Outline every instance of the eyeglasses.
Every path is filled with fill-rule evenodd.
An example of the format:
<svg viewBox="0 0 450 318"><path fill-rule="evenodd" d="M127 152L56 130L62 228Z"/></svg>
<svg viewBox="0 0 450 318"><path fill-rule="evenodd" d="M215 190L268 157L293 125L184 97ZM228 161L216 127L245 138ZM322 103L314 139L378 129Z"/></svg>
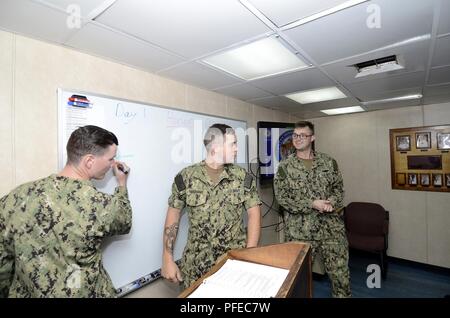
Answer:
<svg viewBox="0 0 450 318"><path fill-rule="evenodd" d="M312 134L309 135L305 134L299 134L293 133L292 135L293 139L305 139L312 136Z"/></svg>

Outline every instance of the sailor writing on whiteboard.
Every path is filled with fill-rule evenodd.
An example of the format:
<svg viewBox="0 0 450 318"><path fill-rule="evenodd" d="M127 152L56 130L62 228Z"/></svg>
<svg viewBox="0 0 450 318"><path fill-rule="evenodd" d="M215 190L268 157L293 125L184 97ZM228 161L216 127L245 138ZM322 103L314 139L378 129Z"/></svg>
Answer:
<svg viewBox="0 0 450 318"><path fill-rule="evenodd" d="M223 124L215 124L208 128L203 141L207 151L207 156L205 160L185 168L175 177L171 195L168 201L169 206L164 227L164 236L162 276L173 282L181 282L184 288L188 287L201 276L209 271L219 257L231 249L257 246L260 234L260 200L258 195L254 178L242 168L234 164L237 153L237 144L235 132L231 127ZM189 219L188 240L182 256L180 269L174 261L173 256L174 246L178 230L181 210L186 207ZM248 216L248 228L244 230L243 219L243 214L246 209Z"/></svg>
<svg viewBox="0 0 450 318"><path fill-rule="evenodd" d="M59 174L53 174L45 178L19 186L9 194L0 199L0 297L115 297L116 293L109 276L103 267L100 245L105 237L130 232L132 213L126 187L129 168L123 163L115 160L118 143L116 136L107 130L94 126L86 126L76 129L71 135L67 144L68 162ZM118 186L112 195L97 191L90 180L95 179L102 180L112 167Z"/></svg>

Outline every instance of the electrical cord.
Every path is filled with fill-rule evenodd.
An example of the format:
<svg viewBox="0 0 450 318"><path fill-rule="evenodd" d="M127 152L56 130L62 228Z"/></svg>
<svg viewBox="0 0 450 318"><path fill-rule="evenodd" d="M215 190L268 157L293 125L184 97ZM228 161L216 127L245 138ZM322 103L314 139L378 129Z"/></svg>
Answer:
<svg viewBox="0 0 450 318"><path fill-rule="evenodd" d="M279 232L284 229L284 217L282 212L278 210L273 207L275 202L275 194L273 186L272 187L272 201L269 206L269 204L262 200L261 199L262 204L268 208L268 210L263 214L262 218L266 217L271 210L272 212L272 210L282 216L282 221L268 225L263 226L260 228L268 228L274 226L275 226L275 232ZM258 157L257 157L250 160L248 165L251 175L255 177L257 181L261 179L259 176L260 172L259 160ZM258 167L255 174L252 168L252 162L256 160ZM283 227L280 226L283 225Z"/></svg>

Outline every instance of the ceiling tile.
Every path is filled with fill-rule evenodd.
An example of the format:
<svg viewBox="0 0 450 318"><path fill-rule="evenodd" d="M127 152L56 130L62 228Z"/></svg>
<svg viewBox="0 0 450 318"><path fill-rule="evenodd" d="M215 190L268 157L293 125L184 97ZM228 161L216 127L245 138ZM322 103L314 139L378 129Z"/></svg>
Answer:
<svg viewBox="0 0 450 318"><path fill-rule="evenodd" d="M428 82L428 84L437 84L450 83L450 66L445 66L447 67L442 67L430 70L430 76Z"/></svg>
<svg viewBox="0 0 450 318"><path fill-rule="evenodd" d="M265 107L275 107L279 108L281 106L282 102L282 97L275 96L273 97L269 97L254 99L247 101L248 102L257 105Z"/></svg>
<svg viewBox="0 0 450 318"><path fill-rule="evenodd" d="M250 99L272 96L271 94L250 85L246 84L242 83L244 84L239 84L222 88L216 89L217 92L226 95L230 96L246 101Z"/></svg>
<svg viewBox="0 0 450 318"><path fill-rule="evenodd" d="M208 89L215 89L221 87L228 86L234 84L241 83L242 81L229 76L225 74L207 67L195 62L189 62L191 63L182 64L173 68L159 72L158 74L162 76L169 77L176 80L193 85Z"/></svg>
<svg viewBox="0 0 450 318"><path fill-rule="evenodd" d="M432 86L425 86L424 89L424 95L426 96L430 96L443 95L450 94L450 83L448 84Z"/></svg>
<svg viewBox="0 0 450 318"><path fill-rule="evenodd" d="M68 27L67 20L67 15L55 9L50 8L40 4L28 1L20 0L2 0L0 3L0 28L17 33L35 37L35 38L59 43L63 42L75 29Z"/></svg>
<svg viewBox="0 0 450 318"><path fill-rule="evenodd" d="M418 36L431 33L431 29L433 14L433 1L389 0L376 0L363 3L284 32L316 62L320 64L366 52ZM368 5L377 6L380 10L380 28L368 28L367 21L372 14L366 11Z"/></svg>
<svg viewBox="0 0 450 318"><path fill-rule="evenodd" d="M298 110L298 108L302 106L301 105L287 98L283 97L275 96L277 97L270 97L251 100L247 101L253 104L269 108L282 110L285 111Z"/></svg>
<svg viewBox="0 0 450 318"><path fill-rule="evenodd" d="M362 107L368 111L381 110L403 107L408 107L421 105L422 101L421 99L418 99L414 100L399 101L384 103L376 104L365 106Z"/></svg>
<svg viewBox="0 0 450 318"><path fill-rule="evenodd" d="M106 57L154 72L182 62L183 60L150 45L141 40L137 40L105 28L97 24L89 23L73 36L66 44L73 47Z"/></svg>
<svg viewBox="0 0 450 318"><path fill-rule="evenodd" d="M302 111L298 112L292 113L292 115L299 117L303 119L310 119L322 117L329 117L326 114L319 111Z"/></svg>
<svg viewBox="0 0 450 318"><path fill-rule="evenodd" d="M283 26L287 24L312 15L331 8L347 1L348 0L323 0L319 1L313 0L304 0L300 1L296 0L279 0L275 1L271 0L249 0L254 6L279 27Z"/></svg>
<svg viewBox="0 0 450 318"><path fill-rule="evenodd" d="M450 33L450 18L449 20L450 14L450 1L446 0L441 0L440 3L440 12L439 19L438 34L445 34Z"/></svg>
<svg viewBox="0 0 450 318"><path fill-rule="evenodd" d="M211 0L191 0L187 1L173 0L154 0L150 1L134 0L119 0L99 17L97 21L136 36L185 57L193 58L198 57L207 53L227 47L235 43L272 31L242 5L238 1L222 0L214 0L213 6Z"/></svg>
<svg viewBox="0 0 450 318"><path fill-rule="evenodd" d="M432 66L435 66L450 65L450 35L448 36L443 37L436 39L436 41L432 62Z"/></svg>
<svg viewBox="0 0 450 318"><path fill-rule="evenodd" d="M366 101L376 99L380 99L379 97L383 95L387 91L395 91L416 88L420 90L424 83L425 79L425 72L421 71L422 72L417 72L405 74L384 78L373 80L367 80L367 81L344 85L353 95L361 100Z"/></svg>
<svg viewBox="0 0 450 318"><path fill-rule="evenodd" d="M446 103L450 102L450 93L447 93L447 94L431 96L428 96L424 97L423 102L423 104L427 105L434 104ZM447 121L448 123L448 120Z"/></svg>
<svg viewBox="0 0 450 318"><path fill-rule="evenodd" d="M398 97L403 96L414 95L419 94L423 94L423 88L420 86L416 86L418 87L413 87L404 89L392 90L387 90L376 93L376 92L368 96L371 97L367 99L364 101L369 101L386 99Z"/></svg>
<svg viewBox="0 0 450 318"><path fill-rule="evenodd" d="M95 9L107 1L103 0L32 0L32 1L50 5L58 8L66 12L70 8L68 7L74 5L79 7L81 16L86 17Z"/></svg>
<svg viewBox="0 0 450 318"><path fill-rule="evenodd" d="M316 68L311 68L309 69L305 69L300 71L272 77L251 81L251 84L256 87L263 89L274 94L283 95L289 93L323 87L332 86L336 84L332 81L320 71Z"/></svg>

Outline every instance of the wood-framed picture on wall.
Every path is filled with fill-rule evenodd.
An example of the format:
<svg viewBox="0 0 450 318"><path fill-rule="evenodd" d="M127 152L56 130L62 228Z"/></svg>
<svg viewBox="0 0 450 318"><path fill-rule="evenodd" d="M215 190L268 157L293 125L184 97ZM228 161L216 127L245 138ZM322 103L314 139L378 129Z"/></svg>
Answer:
<svg viewBox="0 0 450 318"><path fill-rule="evenodd" d="M445 192L450 193L450 122L448 125L409 127L389 129L389 143L391 163L391 183L392 189L414 191Z"/></svg>
<svg viewBox="0 0 450 318"><path fill-rule="evenodd" d="M396 150L399 151L407 151L411 150L411 145L410 136L408 135L402 135L400 136L396 136Z"/></svg>
<svg viewBox="0 0 450 318"><path fill-rule="evenodd" d="M441 187L443 185L442 180L442 174L432 174L432 179L434 188L435 187Z"/></svg>
<svg viewBox="0 0 450 318"><path fill-rule="evenodd" d="M437 149L440 150L450 150L450 133L438 133L436 134L437 142Z"/></svg>
<svg viewBox="0 0 450 318"><path fill-rule="evenodd" d="M417 178L417 174L415 173L408 173L408 185L413 186L417 186L417 182L418 182Z"/></svg>
<svg viewBox="0 0 450 318"><path fill-rule="evenodd" d="M420 174L420 185L423 186L430 186L430 174L426 173L424 174Z"/></svg>
<svg viewBox="0 0 450 318"><path fill-rule="evenodd" d="M431 147L431 132L420 132L415 134L416 142L416 148L419 149L430 149Z"/></svg>

